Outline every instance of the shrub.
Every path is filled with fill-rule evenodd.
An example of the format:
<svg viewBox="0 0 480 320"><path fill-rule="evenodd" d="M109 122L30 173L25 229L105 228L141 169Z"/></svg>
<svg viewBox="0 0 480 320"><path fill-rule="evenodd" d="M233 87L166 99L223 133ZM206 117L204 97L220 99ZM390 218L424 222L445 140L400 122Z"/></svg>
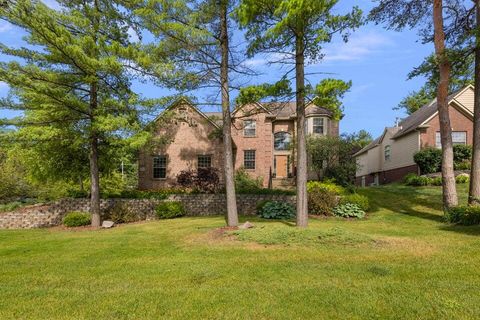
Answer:
<svg viewBox="0 0 480 320"><path fill-rule="evenodd" d="M270 201L266 200L263 200L259 202L258 202L256 206L256 211L259 216L261 212L262 211L264 206Z"/></svg>
<svg viewBox="0 0 480 320"><path fill-rule="evenodd" d="M472 158L472 146L466 145L454 145L453 147L454 159L454 163L455 167L456 167L462 163L466 162L470 162Z"/></svg>
<svg viewBox="0 0 480 320"><path fill-rule="evenodd" d="M183 205L181 202L173 201L166 201L161 203L155 208L156 214L159 219L170 219L183 216L185 215L185 210Z"/></svg>
<svg viewBox="0 0 480 320"><path fill-rule="evenodd" d="M414 161L419 166L421 174L427 174L439 172L441 167L442 151L436 148L426 148L419 151L414 155Z"/></svg>
<svg viewBox="0 0 480 320"><path fill-rule="evenodd" d="M469 160L457 163L454 164L455 168L455 170L471 170L471 161L467 161Z"/></svg>
<svg viewBox="0 0 480 320"><path fill-rule="evenodd" d="M362 210L366 212L370 210L370 205L368 197L358 194L354 194L346 195L341 197L339 203L339 205L347 204L349 203L358 205Z"/></svg>
<svg viewBox="0 0 480 320"><path fill-rule="evenodd" d="M105 220L110 220L116 223L129 223L145 219L146 218L144 214L141 214L136 210L132 208L125 202L116 202L110 207L106 210L104 217Z"/></svg>
<svg viewBox="0 0 480 320"><path fill-rule="evenodd" d="M333 214L336 216L348 218L348 217L361 218L365 217L365 212L361 207L356 204L350 203L347 203L336 206L333 210Z"/></svg>
<svg viewBox="0 0 480 320"><path fill-rule="evenodd" d="M63 219L63 224L68 227L74 227L85 226L91 224L91 214L86 212L71 212L66 214L66 215Z"/></svg>
<svg viewBox="0 0 480 320"><path fill-rule="evenodd" d="M447 222L462 225L475 225L480 224L480 206L458 206L456 207L450 208L447 212L445 217Z"/></svg>
<svg viewBox="0 0 480 320"><path fill-rule="evenodd" d="M442 184L442 178L440 177L434 177L436 178L431 178L430 183L431 185L436 186L441 186Z"/></svg>
<svg viewBox="0 0 480 320"><path fill-rule="evenodd" d="M470 179L470 178L468 174L461 174L457 176L455 180L457 181L455 182L461 184L465 183L469 183Z"/></svg>
<svg viewBox="0 0 480 320"><path fill-rule="evenodd" d="M15 202L11 202L4 204L0 204L0 212L8 212L13 211L23 206L23 203L18 201L13 201Z"/></svg>
<svg viewBox="0 0 480 320"><path fill-rule="evenodd" d="M219 179L218 170L215 168L209 167L211 168L200 168L196 171L190 170L185 170L180 172L177 176L177 182L181 187L201 192L210 193L214 193L217 191L219 184Z"/></svg>
<svg viewBox="0 0 480 320"><path fill-rule="evenodd" d="M103 194L102 196L106 198L134 199L156 199L161 200L166 199L169 194L178 193L186 193L182 190L172 189L163 189L161 190L152 190L148 191L136 190L125 190L120 193L114 194Z"/></svg>
<svg viewBox="0 0 480 320"><path fill-rule="evenodd" d="M433 178L429 178L424 176L419 176L415 174L409 174L405 177L404 182L405 184L411 186L427 186L432 183Z"/></svg>
<svg viewBox="0 0 480 320"><path fill-rule="evenodd" d="M270 201L265 203L261 209L259 213L259 217L266 219L293 219L296 215L294 206L290 203L274 201Z"/></svg>
<svg viewBox="0 0 480 320"><path fill-rule="evenodd" d="M327 188L319 186L309 188L311 189L308 192L308 208L310 214L319 215L332 215L333 209L337 204L337 194L331 190Z"/></svg>
<svg viewBox="0 0 480 320"><path fill-rule="evenodd" d="M331 192L335 194L336 195L341 195L346 193L346 192L345 188L334 183L334 182L330 180L326 180L321 182L319 181L311 181L307 182L307 192L314 189L318 188L322 188Z"/></svg>
<svg viewBox="0 0 480 320"><path fill-rule="evenodd" d="M238 169L235 175L235 187L237 192L242 193L255 193L259 190L262 189L262 179L260 178L255 179L250 176L246 171L244 168L239 168L241 169Z"/></svg>

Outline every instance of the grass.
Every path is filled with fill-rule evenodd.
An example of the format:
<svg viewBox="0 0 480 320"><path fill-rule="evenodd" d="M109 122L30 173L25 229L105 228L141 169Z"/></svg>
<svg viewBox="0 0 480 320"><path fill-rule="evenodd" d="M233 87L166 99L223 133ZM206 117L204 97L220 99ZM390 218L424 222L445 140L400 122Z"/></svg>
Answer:
<svg viewBox="0 0 480 320"><path fill-rule="evenodd" d="M222 233L216 229L225 225L222 217L185 218L127 225L108 230L75 232L58 229L0 231L0 319L328 319L475 319L480 317L480 272L480 227L462 227L447 225L442 222L440 189L436 187L411 188L398 185L365 189L360 191L371 198L374 209L365 220L311 219L309 230L296 230L287 222L273 222L254 219L255 229ZM466 196L466 186L459 186L463 202Z"/></svg>

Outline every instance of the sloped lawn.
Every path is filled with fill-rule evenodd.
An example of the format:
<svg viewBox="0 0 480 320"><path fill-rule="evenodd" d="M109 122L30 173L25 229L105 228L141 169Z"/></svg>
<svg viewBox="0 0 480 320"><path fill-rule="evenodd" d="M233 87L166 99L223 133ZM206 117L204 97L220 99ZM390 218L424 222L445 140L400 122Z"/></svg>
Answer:
<svg viewBox="0 0 480 320"><path fill-rule="evenodd" d="M480 319L480 227L454 227L441 223L440 188L415 188L392 186L363 190L374 202L375 210L365 220L311 219L309 230L298 231L288 223L253 220L256 229L241 231L219 229L224 223L221 217L207 218L188 218L127 225L109 230L76 232L58 229L15 231L0 231L0 319L307 319ZM460 190L465 200L466 185Z"/></svg>

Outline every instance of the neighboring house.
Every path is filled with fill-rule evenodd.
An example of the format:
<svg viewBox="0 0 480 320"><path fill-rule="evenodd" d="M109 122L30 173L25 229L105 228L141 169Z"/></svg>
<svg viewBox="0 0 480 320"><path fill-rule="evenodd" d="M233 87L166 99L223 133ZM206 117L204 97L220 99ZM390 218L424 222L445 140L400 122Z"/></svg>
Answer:
<svg viewBox="0 0 480 320"><path fill-rule="evenodd" d="M213 167L218 169L221 181L223 182L223 167L224 159L221 133L222 121L222 113L203 113L186 99L180 99L155 120L154 139L139 153L139 188L144 190L149 189L158 189L175 186L177 175L184 170L195 170L200 167ZM232 114L232 135L235 170L243 168L254 178L260 179L264 187L286 185L293 185L295 173L294 150L291 144L295 140L296 125L295 103L256 103L238 107ZM339 122L332 120L330 111L311 104L306 106L307 134L339 136Z"/></svg>
<svg viewBox="0 0 480 320"><path fill-rule="evenodd" d="M355 154L358 167L356 175L356 183L363 186L383 184L401 180L407 173L418 173L418 168L413 159L415 153L424 148L431 147L441 148L438 110L436 100L424 106L403 120L394 127L387 127L381 136ZM450 119L451 123L453 144L472 144L473 130L473 120L474 90L473 86L468 86L448 97Z"/></svg>

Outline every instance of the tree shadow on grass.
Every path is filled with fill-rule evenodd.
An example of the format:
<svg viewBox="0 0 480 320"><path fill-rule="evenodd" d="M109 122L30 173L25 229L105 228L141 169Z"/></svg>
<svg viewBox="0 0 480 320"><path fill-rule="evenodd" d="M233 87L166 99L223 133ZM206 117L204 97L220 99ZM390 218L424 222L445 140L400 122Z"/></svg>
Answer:
<svg viewBox="0 0 480 320"><path fill-rule="evenodd" d="M439 228L442 230L465 234L467 235L474 236L480 236L480 226L464 226L447 224Z"/></svg>

